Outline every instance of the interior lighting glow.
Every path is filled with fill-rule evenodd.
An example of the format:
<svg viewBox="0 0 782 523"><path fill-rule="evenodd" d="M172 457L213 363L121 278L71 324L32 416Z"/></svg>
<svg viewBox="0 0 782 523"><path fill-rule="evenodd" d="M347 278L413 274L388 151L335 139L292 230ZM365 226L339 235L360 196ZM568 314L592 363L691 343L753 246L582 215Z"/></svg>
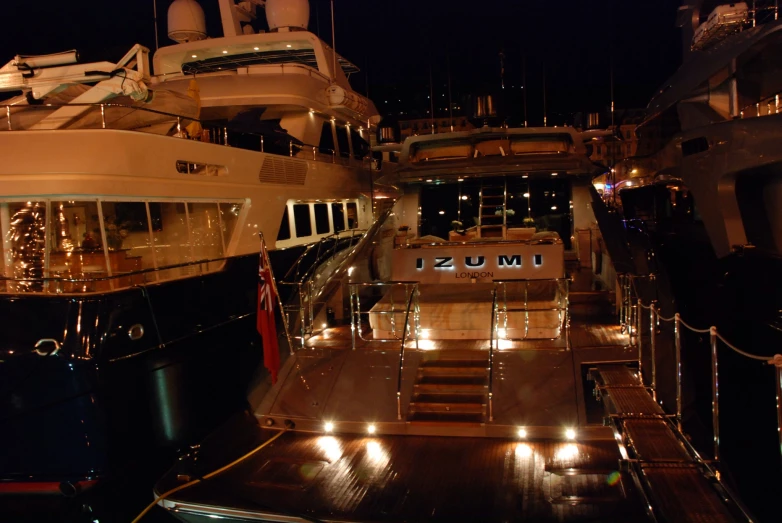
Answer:
<svg viewBox="0 0 782 523"><path fill-rule="evenodd" d="M526 179L530 176L526 175L523 175L522 178L524 179Z"/></svg>
<svg viewBox="0 0 782 523"><path fill-rule="evenodd" d="M376 427L374 424L370 424L367 428L367 432L370 434L375 434L376 432Z"/></svg>
<svg viewBox="0 0 782 523"><path fill-rule="evenodd" d="M432 179L427 179L426 182L431 182L434 180Z"/></svg>
<svg viewBox="0 0 782 523"><path fill-rule="evenodd" d="M516 458L521 459L527 459L533 456L533 450L528 444L524 443L519 443L516 447L515 452Z"/></svg>
<svg viewBox="0 0 782 523"><path fill-rule="evenodd" d="M574 429L570 428L567 428L565 432L566 439L570 440L574 440L576 436L576 433Z"/></svg>
<svg viewBox="0 0 782 523"><path fill-rule="evenodd" d="M557 210L557 206L553 206L552 205L551 210Z"/></svg>
<svg viewBox="0 0 782 523"><path fill-rule="evenodd" d="M461 195L461 200L467 200L468 198L468 196L464 195L462 197Z"/></svg>
<svg viewBox="0 0 782 523"><path fill-rule="evenodd" d="M527 437L527 433L526 429L522 428L519 428L518 431L518 437L521 438L525 438Z"/></svg>
<svg viewBox="0 0 782 523"><path fill-rule="evenodd" d="M328 433L333 432L334 428L334 424L331 422L326 422L324 425L324 431Z"/></svg>
<svg viewBox="0 0 782 523"><path fill-rule="evenodd" d="M551 173L551 176L556 176L559 174L557 173L553 172L555 173Z"/></svg>
<svg viewBox="0 0 782 523"><path fill-rule="evenodd" d="M499 328L497 332L498 332L498 336L501 338L507 338L507 330L504 328Z"/></svg>
<svg viewBox="0 0 782 523"><path fill-rule="evenodd" d="M430 335L430 330L428 329L422 329L420 335L421 338L424 339L428 339Z"/></svg>
<svg viewBox="0 0 782 523"><path fill-rule="evenodd" d="M463 182L464 180L463 178L459 178L458 181L459 182Z"/></svg>

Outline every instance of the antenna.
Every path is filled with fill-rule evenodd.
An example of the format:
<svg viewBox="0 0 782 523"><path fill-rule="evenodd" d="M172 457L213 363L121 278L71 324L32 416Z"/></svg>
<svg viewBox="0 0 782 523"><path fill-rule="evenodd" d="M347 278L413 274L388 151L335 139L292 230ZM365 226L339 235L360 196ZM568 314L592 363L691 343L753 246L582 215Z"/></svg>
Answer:
<svg viewBox="0 0 782 523"><path fill-rule="evenodd" d="M502 49L501 49L499 54L500 62L501 87L501 89L505 89L504 78L505 73L504 58L504 53Z"/></svg>
<svg viewBox="0 0 782 523"><path fill-rule="evenodd" d="M434 112L433 81L431 59L431 54L430 57L429 68L430 90L430 113L431 133L435 135L434 118Z"/></svg>
<svg viewBox="0 0 782 523"><path fill-rule="evenodd" d="M546 75L545 60L543 63L543 78L542 76L543 82L543 126L545 127L547 126L546 99Z"/></svg>
<svg viewBox="0 0 782 523"><path fill-rule="evenodd" d="M524 127L528 127L527 102L526 74L526 55L523 55L522 74L522 80L523 100L524 122Z"/></svg>
<svg viewBox="0 0 782 523"><path fill-rule="evenodd" d="M450 58L449 54L446 54L446 58L448 79L448 95L449 111L450 127L450 131L453 132L454 130L452 108L453 110L452 98L451 85L450 62Z"/></svg>
<svg viewBox="0 0 782 523"><path fill-rule="evenodd" d="M337 58L335 40L335 32L334 9L334 0L331 0L331 17L332 39L333 67L333 78L336 83L337 77Z"/></svg>
<svg viewBox="0 0 782 523"><path fill-rule="evenodd" d="M157 22L157 11L156 0L153 0L153 14L155 33L155 46L156 52L159 48L158 25Z"/></svg>
<svg viewBox="0 0 782 523"><path fill-rule="evenodd" d="M615 114L614 91L614 74L613 61L613 57L611 57L610 62L610 82L611 114L611 124L612 128L615 124L614 119Z"/></svg>

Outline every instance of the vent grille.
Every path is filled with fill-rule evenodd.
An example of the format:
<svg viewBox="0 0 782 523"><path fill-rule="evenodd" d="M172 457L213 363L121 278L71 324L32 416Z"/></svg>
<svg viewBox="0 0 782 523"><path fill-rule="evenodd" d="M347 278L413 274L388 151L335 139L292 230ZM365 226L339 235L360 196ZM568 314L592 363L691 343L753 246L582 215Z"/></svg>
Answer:
<svg viewBox="0 0 782 523"><path fill-rule="evenodd" d="M307 163L303 161L288 160L280 158L275 158L267 156L262 165L259 176L260 183L267 183L293 185L304 185L308 169Z"/></svg>

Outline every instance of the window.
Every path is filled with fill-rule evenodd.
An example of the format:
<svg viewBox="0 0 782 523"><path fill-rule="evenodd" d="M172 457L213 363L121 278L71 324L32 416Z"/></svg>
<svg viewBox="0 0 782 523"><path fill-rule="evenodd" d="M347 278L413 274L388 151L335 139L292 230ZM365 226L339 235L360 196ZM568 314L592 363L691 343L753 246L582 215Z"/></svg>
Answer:
<svg viewBox="0 0 782 523"><path fill-rule="evenodd" d="M345 157L350 157L350 149L347 129L343 126L337 126L336 131L340 156Z"/></svg>
<svg viewBox="0 0 782 523"><path fill-rule="evenodd" d="M277 237L277 241L286 240L291 238L291 234L289 216L288 206L286 204L284 211L282 219Z"/></svg>
<svg viewBox="0 0 782 523"><path fill-rule="evenodd" d="M230 252L229 249L232 238L243 206L241 203L224 203L219 203L221 225L222 229L223 239L226 251L226 255Z"/></svg>
<svg viewBox="0 0 782 523"><path fill-rule="evenodd" d="M322 128L319 145L319 153L331 155L335 151L334 140L332 132L332 126L331 122L324 122Z"/></svg>
<svg viewBox="0 0 782 523"><path fill-rule="evenodd" d="M155 256L150 239L150 230L147 212L147 205L143 202L119 202L103 201L101 205L105 229L105 239L113 276L115 273L132 272L155 267ZM102 251L101 236L96 209L94 218L87 217L87 231L78 233L85 235L82 246L85 251L91 248L96 251ZM138 277L135 281L140 282L147 281L142 277ZM151 282L155 278L153 274L147 275Z"/></svg>
<svg viewBox="0 0 782 523"><path fill-rule="evenodd" d="M332 213L332 217L334 229L335 234L345 230L345 218L344 211L342 203L331 203Z"/></svg>
<svg viewBox="0 0 782 523"><path fill-rule="evenodd" d="M193 255L187 220L187 211L185 203L177 202L164 202L154 203L150 202L149 206L152 217L153 232L152 237L154 254L158 268L188 263L193 260ZM178 267L160 274L163 279L178 277L195 273L195 267Z"/></svg>
<svg viewBox="0 0 782 523"><path fill-rule="evenodd" d="M46 238L46 201L29 201L27 202L12 202L0 204L0 216L4 233L1 247L3 255L2 263L3 275L8 278L29 279L44 277L45 242ZM0 288L11 292L38 291L43 290L43 282L39 281L28 282L8 283Z"/></svg>
<svg viewBox="0 0 782 523"><path fill-rule="evenodd" d="M224 249L222 233L219 218L219 209L216 203L188 203L188 213L193 254L193 260L216 260L224 257Z"/></svg>
<svg viewBox="0 0 782 523"><path fill-rule="evenodd" d="M326 234L330 232L330 226L328 216L328 205L324 203L314 203L314 208L316 231L317 234Z"/></svg>
<svg viewBox="0 0 782 523"><path fill-rule="evenodd" d="M355 159L363 159L369 152L369 144L361 137L360 133L355 130L351 128L350 131L351 138L354 154Z"/></svg>
<svg viewBox="0 0 782 523"><path fill-rule="evenodd" d="M295 204L293 207L296 236L300 238L301 237L312 236L312 231L309 204Z"/></svg>
<svg viewBox="0 0 782 523"><path fill-rule="evenodd" d="M348 228L353 229L358 228L357 205L354 201L347 203L347 208Z"/></svg>

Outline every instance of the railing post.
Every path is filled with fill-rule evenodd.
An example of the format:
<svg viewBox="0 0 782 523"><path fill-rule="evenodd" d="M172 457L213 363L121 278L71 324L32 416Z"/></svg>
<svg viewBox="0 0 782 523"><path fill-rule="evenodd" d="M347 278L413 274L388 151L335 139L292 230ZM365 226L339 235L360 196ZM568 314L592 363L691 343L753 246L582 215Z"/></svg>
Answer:
<svg viewBox="0 0 782 523"><path fill-rule="evenodd" d="M6 106L6 114L8 130L11 131L13 130L12 127L11 113L10 106Z"/></svg>
<svg viewBox="0 0 782 523"><path fill-rule="evenodd" d="M260 152L264 152L264 137L265 136L261 135L260 140Z"/></svg>
<svg viewBox="0 0 782 523"><path fill-rule="evenodd" d="M714 460L719 462L719 399L718 362L717 339L717 328L713 326L709 328L712 357L712 403L714 451Z"/></svg>
<svg viewBox="0 0 782 523"><path fill-rule="evenodd" d="M224 127L223 130L223 135L224 145L226 146L230 145L228 143L228 132L227 127Z"/></svg>
<svg viewBox="0 0 782 523"><path fill-rule="evenodd" d="M101 120L102 128L104 129L106 128L105 115L105 105L101 103L100 107L101 113ZM178 133L181 132L181 128L179 118L178 116L177 123L177 129Z"/></svg>
<svg viewBox="0 0 782 523"><path fill-rule="evenodd" d="M332 152L332 163L336 163L336 153L333 149Z"/></svg>
<svg viewBox="0 0 782 523"><path fill-rule="evenodd" d="M300 326L301 340L301 347L304 348L305 346L306 326L305 323L306 314L305 316L305 303L306 295L302 287L303 283L299 281L298 285L299 301Z"/></svg>
<svg viewBox="0 0 782 523"><path fill-rule="evenodd" d="M776 381L776 397L777 415L778 431L780 454L782 458L782 355L776 355L771 362L775 365Z"/></svg>
<svg viewBox="0 0 782 523"><path fill-rule="evenodd" d="M293 157L293 143L291 139L289 142L289 156L292 157Z"/></svg>
<svg viewBox="0 0 782 523"><path fill-rule="evenodd" d="M633 306L633 314L635 325L633 326L637 345L638 355L638 365L640 382L642 386L645 386L645 382L643 372L643 346L642 339L643 337L641 329L642 325L641 304L642 302L640 297Z"/></svg>
<svg viewBox="0 0 782 523"><path fill-rule="evenodd" d="M657 401L656 390L656 336L655 305L656 301L652 299L650 306L650 343L651 365L651 381L652 395L654 400Z"/></svg>
<svg viewBox="0 0 782 523"><path fill-rule="evenodd" d="M674 324L675 344L676 378L676 409L677 427L680 432L682 431L682 390L681 355L681 318L678 312L674 316L675 320Z"/></svg>
<svg viewBox="0 0 782 523"><path fill-rule="evenodd" d="M313 161L317 160L316 149L316 147L314 146L312 146L313 157Z"/></svg>
<svg viewBox="0 0 782 523"><path fill-rule="evenodd" d="M351 325L352 350L356 350L356 320L354 299L355 287L354 285L348 284L349 288L349 294Z"/></svg>

